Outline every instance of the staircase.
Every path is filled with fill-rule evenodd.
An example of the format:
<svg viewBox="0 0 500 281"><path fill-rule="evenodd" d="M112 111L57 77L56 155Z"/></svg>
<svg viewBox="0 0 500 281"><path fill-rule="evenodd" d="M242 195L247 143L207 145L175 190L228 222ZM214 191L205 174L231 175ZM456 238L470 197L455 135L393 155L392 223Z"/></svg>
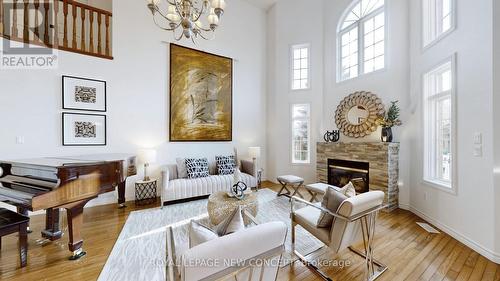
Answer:
<svg viewBox="0 0 500 281"><path fill-rule="evenodd" d="M0 35L5 39L56 49L107 59L113 59L111 42L112 20L112 12L94 7L90 5L71 0L0 0Z"/></svg>

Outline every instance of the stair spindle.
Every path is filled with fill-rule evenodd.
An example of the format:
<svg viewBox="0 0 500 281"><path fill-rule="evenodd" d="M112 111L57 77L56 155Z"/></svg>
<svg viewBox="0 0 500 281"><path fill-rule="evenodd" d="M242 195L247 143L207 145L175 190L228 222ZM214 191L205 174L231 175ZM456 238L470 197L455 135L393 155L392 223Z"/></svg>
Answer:
<svg viewBox="0 0 500 281"><path fill-rule="evenodd" d="M43 41L45 45L49 45L50 44L49 31L48 33L49 27L49 16L48 14L50 6L48 0L44 0L44 6L43 4L44 10L44 39Z"/></svg>
<svg viewBox="0 0 500 281"><path fill-rule="evenodd" d="M76 49L75 50L77 49L76 31L77 33L76 25L77 21L77 6L73 4L72 7L73 26L72 31L72 49Z"/></svg>
<svg viewBox="0 0 500 281"><path fill-rule="evenodd" d="M34 41L37 42L42 40L40 40L39 25L39 18L38 14L40 5L39 0L34 0L35 16L35 25L34 32L35 36Z"/></svg>
<svg viewBox="0 0 500 281"><path fill-rule="evenodd" d="M54 25L53 42L53 46L54 48L58 48L59 44L59 32L58 23L59 5L59 1L55 1L53 2L54 8L53 6L54 12ZM50 0L46 0L48 1Z"/></svg>
<svg viewBox="0 0 500 281"><path fill-rule="evenodd" d="M3 35L4 31L4 25L3 20L4 16L3 15L4 13L3 0L0 0L0 35Z"/></svg>
<svg viewBox="0 0 500 281"><path fill-rule="evenodd" d="M11 36L12 38L16 38L18 37L17 16L17 4L18 0L13 0L13 22L11 32Z"/></svg>
<svg viewBox="0 0 500 281"><path fill-rule="evenodd" d="M67 0L62 1L64 2L63 10L64 16L64 31L63 46L67 48L68 46L68 9L68 4Z"/></svg>
<svg viewBox="0 0 500 281"><path fill-rule="evenodd" d="M106 45L105 52L106 56L110 56L110 30L109 32L110 19L109 14L106 14L106 23L105 21L106 29Z"/></svg>
<svg viewBox="0 0 500 281"><path fill-rule="evenodd" d="M102 20L102 16L101 13L98 12L97 16L98 22L98 54L102 54L102 28L101 24Z"/></svg>
<svg viewBox="0 0 500 281"><path fill-rule="evenodd" d="M24 43L29 43L30 39L29 41L29 0L24 0L24 16L23 35L23 39Z"/></svg>
<svg viewBox="0 0 500 281"><path fill-rule="evenodd" d="M90 29L89 47L89 52L94 53L94 29L93 25L94 19L94 12L90 10L89 11L90 24L89 31Z"/></svg>
<svg viewBox="0 0 500 281"><path fill-rule="evenodd" d="M86 44L85 39L86 35L85 30L85 23L86 11L84 7L80 7L81 19L81 45L80 49L83 51L87 50L86 49Z"/></svg>

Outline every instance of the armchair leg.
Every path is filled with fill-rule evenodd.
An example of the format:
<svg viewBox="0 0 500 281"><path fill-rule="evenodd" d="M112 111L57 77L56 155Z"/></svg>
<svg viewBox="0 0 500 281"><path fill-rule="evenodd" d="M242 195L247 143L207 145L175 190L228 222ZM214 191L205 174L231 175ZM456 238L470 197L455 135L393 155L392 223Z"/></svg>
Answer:
<svg viewBox="0 0 500 281"><path fill-rule="evenodd" d="M311 269L315 273L324 280L329 281L333 281L333 280L320 270L317 266L310 262L301 254L298 251L294 250L294 253L304 265Z"/></svg>
<svg viewBox="0 0 500 281"><path fill-rule="evenodd" d="M389 268L384 264L375 259L372 259L374 265L375 265L378 267L373 273L369 280L373 280L377 279L381 275ZM367 257L368 256L364 253L350 246L348 249L355 254L361 257L366 259Z"/></svg>

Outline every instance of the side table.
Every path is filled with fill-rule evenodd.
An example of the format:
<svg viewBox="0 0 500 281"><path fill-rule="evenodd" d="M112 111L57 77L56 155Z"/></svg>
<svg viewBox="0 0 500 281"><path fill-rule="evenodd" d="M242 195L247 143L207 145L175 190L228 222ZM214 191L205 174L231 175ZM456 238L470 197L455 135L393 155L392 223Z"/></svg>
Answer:
<svg viewBox="0 0 500 281"><path fill-rule="evenodd" d="M157 182L156 178L148 181L137 181L135 184L135 204L138 205L146 205L151 204L156 202L157 198Z"/></svg>

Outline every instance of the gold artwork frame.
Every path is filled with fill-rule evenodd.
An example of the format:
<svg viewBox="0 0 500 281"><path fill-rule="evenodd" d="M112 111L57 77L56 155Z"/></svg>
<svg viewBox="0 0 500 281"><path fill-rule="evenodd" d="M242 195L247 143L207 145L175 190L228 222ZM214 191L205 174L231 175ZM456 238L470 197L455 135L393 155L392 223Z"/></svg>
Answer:
<svg viewBox="0 0 500 281"><path fill-rule="evenodd" d="M233 60L230 58L208 53L170 43L170 97L169 138L171 142L199 142L232 141L232 123L233 99L232 94Z"/></svg>

